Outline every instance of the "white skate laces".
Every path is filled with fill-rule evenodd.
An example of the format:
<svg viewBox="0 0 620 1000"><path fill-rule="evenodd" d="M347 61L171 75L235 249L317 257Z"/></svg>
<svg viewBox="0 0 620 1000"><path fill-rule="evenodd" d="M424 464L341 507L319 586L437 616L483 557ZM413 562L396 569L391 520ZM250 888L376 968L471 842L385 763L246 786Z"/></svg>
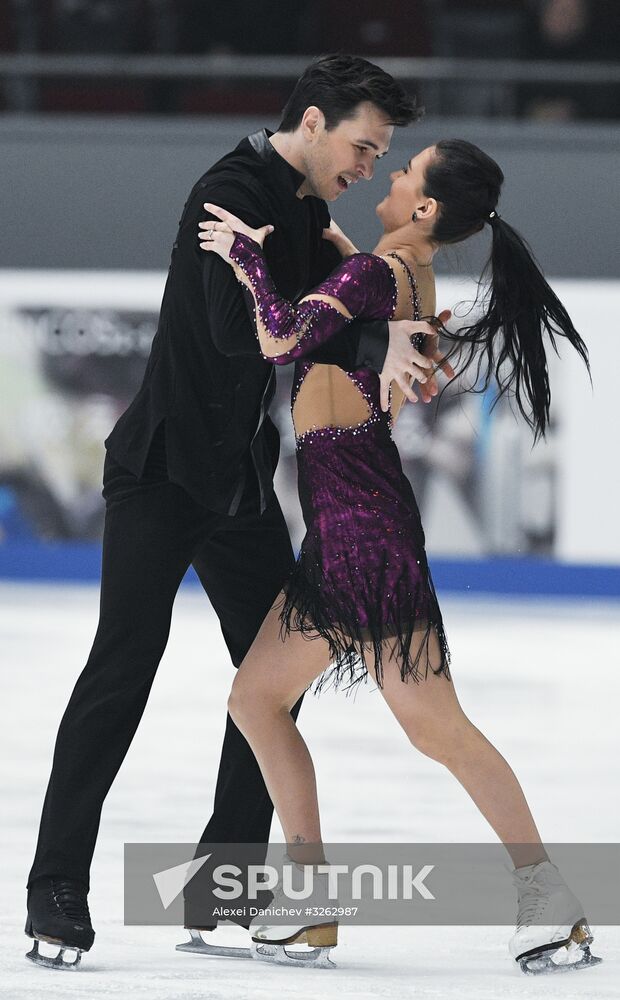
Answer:
<svg viewBox="0 0 620 1000"><path fill-rule="evenodd" d="M528 925L540 922L554 886L566 886L556 867L549 862L544 862L537 865L531 865L521 869L515 869L512 874L512 881L518 891L518 903L517 930ZM551 872L545 871L540 865L549 865ZM554 880L552 874L557 875Z"/></svg>

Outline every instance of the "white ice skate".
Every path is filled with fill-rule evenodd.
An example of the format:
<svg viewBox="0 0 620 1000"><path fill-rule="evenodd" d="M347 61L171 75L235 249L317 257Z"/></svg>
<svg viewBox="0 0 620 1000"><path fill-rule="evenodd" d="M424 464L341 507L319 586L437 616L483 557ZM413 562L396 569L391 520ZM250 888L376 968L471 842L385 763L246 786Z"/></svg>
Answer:
<svg viewBox="0 0 620 1000"><path fill-rule="evenodd" d="M334 968L335 964L329 957L331 951L337 944L338 923L325 915L325 910L334 912L338 901L328 897L328 873L316 871L316 866L292 864L296 874L295 885L297 889L297 879L303 878L304 868L312 871L313 887L312 894L306 899L294 900L285 894L283 884L279 885L268 910L254 919L249 926L252 939L251 954L254 959L271 963L309 967ZM273 912L283 909L300 911L292 919L290 924L269 924L269 910ZM308 945L308 949L292 950L296 945ZM315 914L307 914L305 910L313 910Z"/></svg>
<svg viewBox="0 0 620 1000"><path fill-rule="evenodd" d="M582 904L570 890L555 865L548 861L515 869L512 873L513 883L518 889L518 905L517 928L509 943L510 953L525 974L537 974L576 970L599 964L603 959L592 956L589 947L593 937L585 917Z"/></svg>

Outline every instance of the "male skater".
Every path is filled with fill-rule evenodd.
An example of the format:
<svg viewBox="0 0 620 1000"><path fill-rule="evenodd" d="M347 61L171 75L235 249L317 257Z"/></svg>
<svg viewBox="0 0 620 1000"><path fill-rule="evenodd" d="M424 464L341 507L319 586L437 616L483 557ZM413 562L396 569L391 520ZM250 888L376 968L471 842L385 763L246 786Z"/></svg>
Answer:
<svg viewBox="0 0 620 1000"><path fill-rule="evenodd" d="M103 490L107 505L103 544L100 619L90 657L76 684L59 729L34 862L28 879L27 935L54 940L61 948L55 959L43 960L36 943L30 956L44 964L63 965L64 948L89 951L94 939L87 903L90 866L104 800L132 741L168 638L173 600L188 566L193 565L216 613L234 665L240 665L295 560L272 481L279 454L279 435L267 413L275 389L275 369L263 359L234 274L217 256L201 252L196 235L205 200L225 207L253 226L275 225L265 249L275 282L285 296L295 300L327 276L340 258L334 247L321 236L330 221L325 200L334 200L361 177L371 179L375 159L387 152L394 125L405 126L418 116L413 102L390 76L365 60L340 54L317 60L300 78L284 110L281 126L273 138L264 130L245 139L197 181L185 206L174 245L158 326L142 387L107 439ZM268 842L273 808L258 767L246 741L228 717L216 788L214 811L200 842ZM349 369L371 367L380 372L384 386L394 379L412 396L405 378L429 363L411 346L411 334L436 332L428 323L354 324L320 350L320 357ZM291 142L297 151L297 166L290 163ZM186 908L186 926L197 926Z"/></svg>

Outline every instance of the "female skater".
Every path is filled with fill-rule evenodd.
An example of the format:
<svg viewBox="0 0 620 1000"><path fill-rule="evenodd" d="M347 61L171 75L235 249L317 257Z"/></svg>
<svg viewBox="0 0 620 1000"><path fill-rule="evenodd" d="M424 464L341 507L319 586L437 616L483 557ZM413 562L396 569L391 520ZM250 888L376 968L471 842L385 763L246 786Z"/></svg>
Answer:
<svg viewBox="0 0 620 1000"><path fill-rule="evenodd" d="M463 712L450 677L448 644L427 561L419 512L390 432L405 395L394 386L387 413L381 407L378 376L369 370L350 372L302 358L296 364L292 401L301 504L307 530L296 566L237 673L229 701L230 714L252 747L281 823L293 862L324 863L315 778L311 756L288 711L318 677L317 691L328 679L351 686L370 675L415 748L446 766L462 784L512 856L520 914L509 951L525 971L554 969L569 962L576 967L592 961L588 946L592 939L581 905L548 859L521 787L506 761ZM432 258L443 244L460 242L489 224L492 236L490 293L481 319L454 335L464 370L473 360L487 383L495 377L501 394L511 391L535 438L544 436L549 416L550 394L543 335L566 338L588 365L585 345L518 234L496 212L503 176L497 164L477 147L457 139L430 146L391 175L391 191L376 209L385 230L373 254L357 253L340 232L327 234L347 256L331 276L294 307L275 290L261 248L270 226L255 231L215 205L204 206L221 221L200 223L201 246L232 265L246 296L264 359L284 365L301 356L306 332L325 340L353 318L415 318L436 312ZM325 950L336 944L336 924L272 927L258 917L251 926L256 954L286 961L283 944L304 941ZM543 907L548 926L532 923L537 904ZM439 361L436 342L429 353Z"/></svg>

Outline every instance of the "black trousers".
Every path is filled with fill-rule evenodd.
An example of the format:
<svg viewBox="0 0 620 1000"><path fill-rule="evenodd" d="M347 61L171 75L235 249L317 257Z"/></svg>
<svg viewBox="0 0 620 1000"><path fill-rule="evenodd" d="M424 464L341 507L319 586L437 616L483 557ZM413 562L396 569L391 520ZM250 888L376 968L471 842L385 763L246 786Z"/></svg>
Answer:
<svg viewBox="0 0 620 1000"><path fill-rule="evenodd" d="M88 661L77 682L59 727L50 779L45 799L35 857L28 882L42 875L66 875L89 885L89 872L104 799L122 763L144 711L154 677L167 643L174 598L187 568L192 563L217 615L234 665L239 667L293 564L294 557L286 524L276 496L260 517L254 476L250 477L237 516L231 517L211 512L197 504L183 489L157 475L138 480L107 456L104 475L105 519L99 625ZM248 743L228 716L217 781L213 814L200 839L201 843L268 842L273 809L262 776ZM209 670L208 651L196 651L205 661L205 671ZM296 719L301 698L291 713Z"/></svg>

